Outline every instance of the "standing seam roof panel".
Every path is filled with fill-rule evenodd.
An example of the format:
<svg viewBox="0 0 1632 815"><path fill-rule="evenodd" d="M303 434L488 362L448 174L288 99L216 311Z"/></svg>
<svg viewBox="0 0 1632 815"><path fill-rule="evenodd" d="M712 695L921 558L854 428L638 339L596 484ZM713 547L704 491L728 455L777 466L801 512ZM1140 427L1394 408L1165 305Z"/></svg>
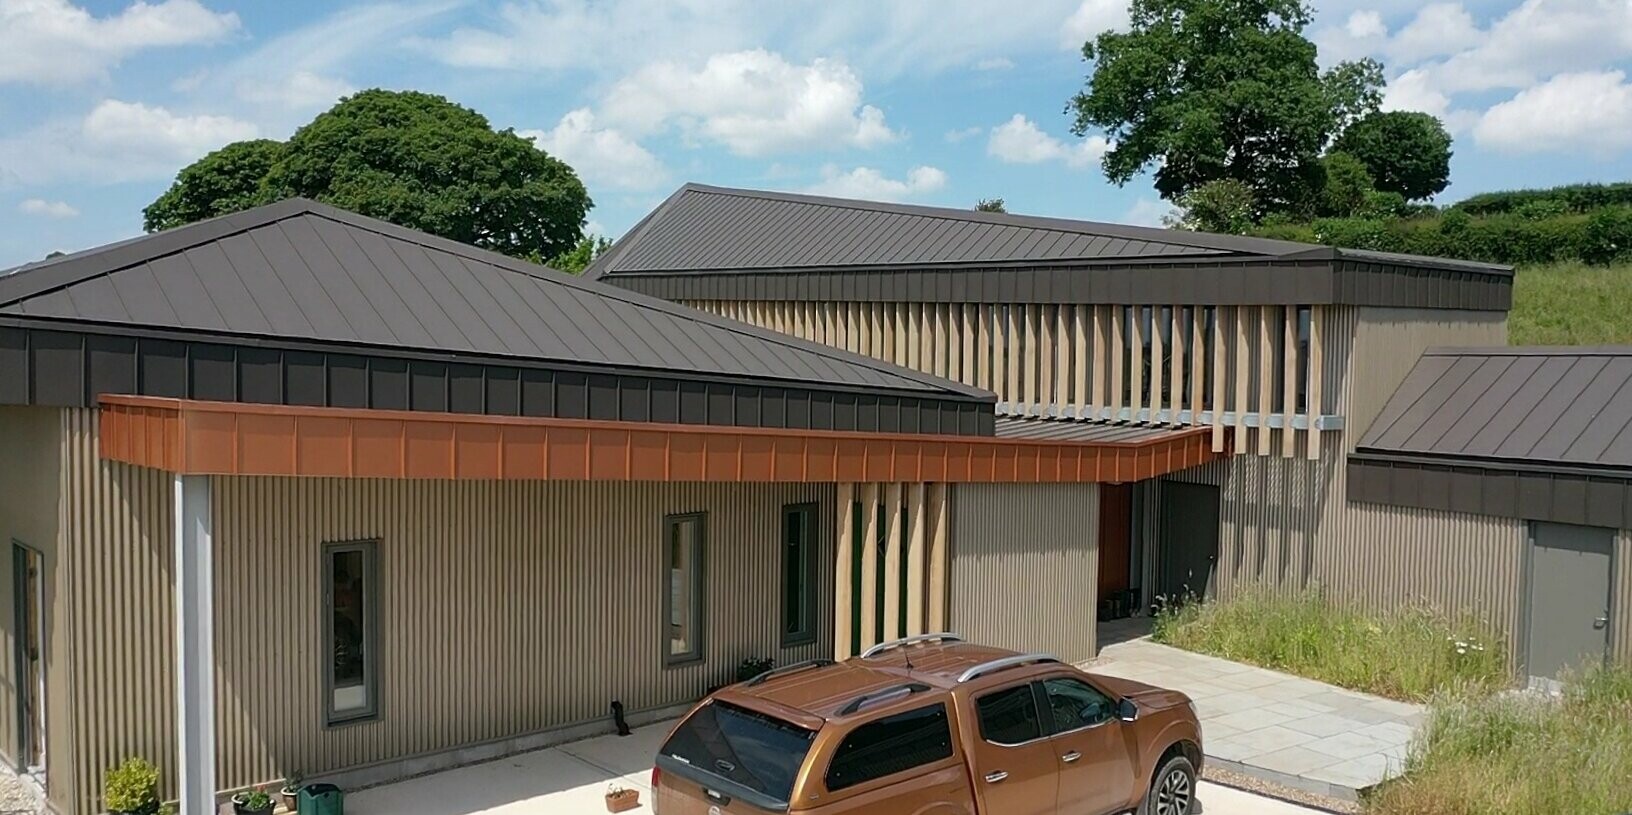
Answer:
<svg viewBox="0 0 1632 815"><path fill-rule="evenodd" d="M100 277L65 291L78 313L86 315L97 315L99 319L114 321L129 320L131 313L129 309L107 277Z"/></svg>
<svg viewBox="0 0 1632 815"><path fill-rule="evenodd" d="M296 254L300 259L324 285L346 321L347 339L384 344L397 344L397 340L378 311L321 238L314 225L306 219L291 219L280 224Z"/></svg>
<svg viewBox="0 0 1632 815"><path fill-rule="evenodd" d="M277 223L245 232L269 267L278 269L280 275L316 336L325 337L350 336L352 332L338 306L322 282L295 250L284 230Z"/></svg>
<svg viewBox="0 0 1632 815"><path fill-rule="evenodd" d="M1494 388L1508 395L1505 402L1487 425L1480 430L1466 448L1471 455L1496 455L1501 446L1542 399L1546 390L1552 387L1564 373L1556 366L1548 364L1550 360L1535 358L1525 358L1516 361Z"/></svg>
<svg viewBox="0 0 1632 815"><path fill-rule="evenodd" d="M1603 460L1616 439L1627 427L1632 426L1632 357L1614 357L1604 371L1603 380L1611 386L1602 404L1593 408L1588 425L1569 446L1562 456L1575 460ZM1612 417L1625 417L1625 422L1615 422Z"/></svg>
<svg viewBox="0 0 1632 815"><path fill-rule="evenodd" d="M313 225L319 236L339 263L348 270L350 277L385 324L395 341L403 343L431 343L431 334L419 319L414 309L409 306L402 293L391 281L407 277L398 258L392 256L383 259L386 264L377 263L364 252L350 230L336 223L319 221Z"/></svg>
<svg viewBox="0 0 1632 815"><path fill-rule="evenodd" d="M1529 454L1539 458L1561 458L1570 456L1570 452L1616 392L1625 384L1625 377L1612 377L1603 375L1607 368L1619 360L1589 357L1580 359L1570 376L1575 394L1574 398L1555 404L1544 403L1543 410L1549 411L1557 418L1550 426L1540 428L1535 434L1535 443L1530 446ZM1556 401L1558 394L1548 396L1548 402Z"/></svg>
<svg viewBox="0 0 1632 815"><path fill-rule="evenodd" d="M1536 455L1550 433L1557 431L1572 440L1585 425L1586 406L1578 403L1604 367L1605 360L1598 358L1577 358L1570 360L1559 360L1557 367L1562 368L1562 375L1557 383L1546 392L1534 410L1516 426L1513 433L1497 449L1497 455L1523 457ZM1575 404L1580 410L1568 411ZM1562 449L1566 444L1556 445Z"/></svg>
<svg viewBox="0 0 1632 815"><path fill-rule="evenodd" d="M1500 396L1492 397L1492 391L1509 367L1504 363L1490 365L1479 359L1462 359L1456 361L1408 418L1416 424L1416 430L1403 442L1409 446L1421 445L1444 449L1463 449L1471 439L1468 430L1476 432L1485 422L1469 423L1462 420L1470 413L1485 413L1486 420L1500 408L1504 401Z"/></svg>
<svg viewBox="0 0 1632 815"><path fill-rule="evenodd" d="M133 315L141 314L148 321L158 323L174 323L178 316L156 279L150 266L144 263L133 267L122 273L111 275L107 277Z"/></svg>
<svg viewBox="0 0 1632 815"><path fill-rule="evenodd" d="M246 327L252 333L272 333L273 329L264 312L254 300L242 279L242 271L231 268L230 262L220 248L219 243L212 243L188 249L181 253L183 260L193 268L200 282L225 319L232 324ZM224 266L231 269L230 273L205 275L196 273L201 266L206 269L215 266Z"/></svg>
<svg viewBox="0 0 1632 815"><path fill-rule="evenodd" d="M315 327L307 317L300 303L262 253L248 232L225 237L216 243L225 254L228 262L237 272L276 333L315 333Z"/></svg>
<svg viewBox="0 0 1632 815"><path fill-rule="evenodd" d="M228 326L222 313L211 298L192 266L181 254L176 253L153 259L147 264L179 317L191 321L206 329L227 330ZM66 288L51 296L66 297ZM37 301L30 300L31 305Z"/></svg>
<svg viewBox="0 0 1632 815"><path fill-rule="evenodd" d="M363 254L376 268L389 267L394 269L390 279L399 297L413 315L425 341L436 344L471 346L470 341L451 316L426 285L420 272L430 261L419 247L403 244L400 251L386 242L382 236L354 229L351 236Z"/></svg>

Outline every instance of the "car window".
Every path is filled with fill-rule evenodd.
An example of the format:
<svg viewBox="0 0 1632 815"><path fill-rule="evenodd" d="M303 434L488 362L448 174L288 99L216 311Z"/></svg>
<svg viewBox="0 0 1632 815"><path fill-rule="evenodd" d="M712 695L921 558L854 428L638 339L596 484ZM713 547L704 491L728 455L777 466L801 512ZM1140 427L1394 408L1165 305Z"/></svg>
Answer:
<svg viewBox="0 0 1632 815"><path fill-rule="evenodd" d="M827 789L836 791L944 759L952 755L951 736L945 704L936 704L883 718L860 726L848 734L835 752L825 779Z"/></svg>
<svg viewBox="0 0 1632 815"><path fill-rule="evenodd" d="M1028 683L996 691L976 699L977 714L982 737L986 741L1001 745L1016 745L1039 738L1042 730L1032 685Z"/></svg>
<svg viewBox="0 0 1632 815"><path fill-rule="evenodd" d="M693 766L781 801L789 801L796 776L815 738L815 732L767 715L726 703L715 702L701 709L678 728L663 747L661 753L680 759Z"/></svg>
<svg viewBox="0 0 1632 815"><path fill-rule="evenodd" d="M1044 680L1043 685L1049 707L1054 732L1062 732L1099 724L1109 720L1115 714L1116 704L1111 698L1090 685L1074 678L1059 677Z"/></svg>

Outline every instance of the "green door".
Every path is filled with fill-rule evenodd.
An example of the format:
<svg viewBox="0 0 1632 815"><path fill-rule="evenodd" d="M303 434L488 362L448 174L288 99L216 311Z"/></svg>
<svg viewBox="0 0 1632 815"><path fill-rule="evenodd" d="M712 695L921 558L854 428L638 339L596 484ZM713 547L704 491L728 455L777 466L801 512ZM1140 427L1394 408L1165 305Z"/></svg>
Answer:
<svg viewBox="0 0 1632 815"><path fill-rule="evenodd" d="M1167 481L1162 481L1160 495L1160 548L1155 595L1176 600L1192 597L1204 599L1212 597L1216 588L1215 572L1218 559L1220 535L1220 492L1216 486Z"/></svg>
<svg viewBox="0 0 1632 815"><path fill-rule="evenodd" d="M1545 681L1558 679L1564 670L1602 662L1607 654L1614 531L1609 529L1544 523L1533 524L1526 663L1529 676Z"/></svg>

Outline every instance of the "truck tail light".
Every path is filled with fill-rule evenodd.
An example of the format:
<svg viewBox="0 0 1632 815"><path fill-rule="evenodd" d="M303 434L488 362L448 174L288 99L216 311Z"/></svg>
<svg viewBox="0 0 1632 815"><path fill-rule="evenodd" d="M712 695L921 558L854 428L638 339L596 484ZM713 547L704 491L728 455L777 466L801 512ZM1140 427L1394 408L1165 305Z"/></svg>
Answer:
<svg viewBox="0 0 1632 815"><path fill-rule="evenodd" d="M661 778L661 771L659 767L654 766L651 772L650 784L654 791L660 786Z"/></svg>

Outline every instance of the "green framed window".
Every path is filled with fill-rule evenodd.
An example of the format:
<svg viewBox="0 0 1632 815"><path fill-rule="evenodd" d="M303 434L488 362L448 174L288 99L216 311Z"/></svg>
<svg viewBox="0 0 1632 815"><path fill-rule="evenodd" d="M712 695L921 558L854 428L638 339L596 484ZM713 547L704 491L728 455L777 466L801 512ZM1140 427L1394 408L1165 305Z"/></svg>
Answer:
<svg viewBox="0 0 1632 815"><path fill-rule="evenodd" d="M816 588L818 506L812 503L784 506L782 513L782 555L781 560L782 592L782 612L781 645L786 648L816 642L817 593Z"/></svg>

